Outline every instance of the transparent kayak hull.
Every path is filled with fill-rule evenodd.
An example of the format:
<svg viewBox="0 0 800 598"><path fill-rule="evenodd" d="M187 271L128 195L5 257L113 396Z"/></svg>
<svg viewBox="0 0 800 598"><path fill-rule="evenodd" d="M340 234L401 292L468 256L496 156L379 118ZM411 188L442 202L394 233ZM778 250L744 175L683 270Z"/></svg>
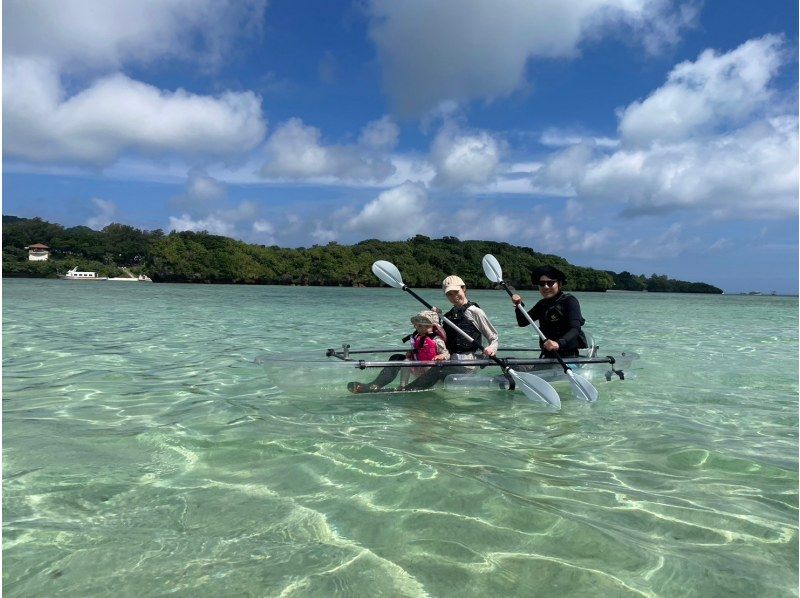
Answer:
<svg viewBox="0 0 800 598"><path fill-rule="evenodd" d="M575 375L581 376L595 385L614 381L635 379L636 373L630 370L633 361L638 359L638 355L628 352L612 356L614 362L578 364L570 364L570 368ZM501 374L488 375L481 372L476 372L471 374L449 374L444 381L444 385L447 390L475 391L480 390L509 390L510 383L508 378ZM569 384L571 380L559 364L542 367L536 367L529 369L525 365L514 369L519 372L529 372L552 384L563 383Z"/></svg>
<svg viewBox="0 0 800 598"><path fill-rule="evenodd" d="M474 372L448 374L444 380L444 388L449 391L478 391L509 390L509 382L498 364L492 360L479 358L468 362L443 362L389 361L392 354L405 354L406 348L356 350L345 345L340 349L288 354L272 353L259 355L254 362L264 369L269 382L280 388L291 389L317 389L321 391L345 391L349 382L370 383L384 367L398 367L398 375L384 390L394 392L399 385L403 368L439 367L445 369L450 367L475 366ZM613 354L564 358L573 372L595 384L625 379L630 380L636 375L629 370L639 355L629 352L621 352ZM497 355L504 363L519 372L529 372L553 384L570 381L556 359L538 359L538 349L506 349Z"/></svg>

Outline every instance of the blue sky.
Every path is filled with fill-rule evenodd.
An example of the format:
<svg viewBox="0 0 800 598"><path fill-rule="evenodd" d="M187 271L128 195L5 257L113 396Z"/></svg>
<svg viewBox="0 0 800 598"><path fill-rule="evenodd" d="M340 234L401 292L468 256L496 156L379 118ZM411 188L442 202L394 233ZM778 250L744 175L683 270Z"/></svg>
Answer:
<svg viewBox="0 0 800 598"><path fill-rule="evenodd" d="M798 6L785 0L680 2L656 0L511 1L487 0L390 1L171 0L151 1L4 0L3 5L3 213L100 228L115 221L146 229L205 230L259 244L293 247L368 239L403 240L417 234L503 241L562 256L577 265L710 282L728 291L798 292Z"/></svg>

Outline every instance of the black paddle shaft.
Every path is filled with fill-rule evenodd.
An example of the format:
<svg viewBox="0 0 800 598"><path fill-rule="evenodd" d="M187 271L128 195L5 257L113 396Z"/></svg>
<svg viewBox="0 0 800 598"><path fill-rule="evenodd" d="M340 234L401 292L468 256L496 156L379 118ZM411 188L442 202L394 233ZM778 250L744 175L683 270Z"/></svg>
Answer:
<svg viewBox="0 0 800 598"><path fill-rule="evenodd" d="M557 359L560 365L561 365L565 372L571 371L563 360L563 358L559 355L557 351L547 351L550 353ZM504 280L501 280L501 284L510 297L513 297L513 294ZM524 302L520 301L519 305L524 309Z"/></svg>

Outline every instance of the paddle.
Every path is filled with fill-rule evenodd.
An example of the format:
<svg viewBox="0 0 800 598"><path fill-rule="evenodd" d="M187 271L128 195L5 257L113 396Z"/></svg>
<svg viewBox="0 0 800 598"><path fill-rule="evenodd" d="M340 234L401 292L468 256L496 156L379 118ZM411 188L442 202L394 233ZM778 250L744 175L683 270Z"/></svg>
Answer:
<svg viewBox="0 0 800 598"><path fill-rule="evenodd" d="M527 373L520 373L510 368L495 356L484 355L499 364L505 373L509 374L527 397L532 400L540 400L550 406L560 409L560 399L556 391L548 382L537 376ZM406 291L429 309L434 309L431 305L403 283L401 273L391 262L379 260L372 264L372 272L387 285ZM472 342L474 339L467 334L445 316L444 322L454 331ZM478 344L478 348L483 351L483 347Z"/></svg>
<svg viewBox="0 0 800 598"><path fill-rule="evenodd" d="M563 368L572 385L573 394L575 398L591 402L597 401L598 396L598 391L588 380L581 376L576 376L574 372L565 364L562 358L557 352L553 351L552 353ZM498 261L493 255L488 254L483 257L482 263L485 274L490 281L501 284L510 297L514 295L502 277L502 270ZM524 303L520 302L516 307L524 316L535 330L541 340L546 341L547 339L525 309L524 308Z"/></svg>

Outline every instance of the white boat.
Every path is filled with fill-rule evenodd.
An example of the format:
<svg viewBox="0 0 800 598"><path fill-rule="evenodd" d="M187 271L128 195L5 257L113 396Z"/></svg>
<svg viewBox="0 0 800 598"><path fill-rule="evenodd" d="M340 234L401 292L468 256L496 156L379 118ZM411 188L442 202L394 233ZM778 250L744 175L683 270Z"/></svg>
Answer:
<svg viewBox="0 0 800 598"><path fill-rule="evenodd" d="M78 271L76 266L63 275L58 275L58 278L64 280L96 281L107 281L109 277L99 277L95 272L83 271Z"/></svg>
<svg viewBox="0 0 800 598"><path fill-rule="evenodd" d="M112 277L107 280L114 281L137 282L153 282L152 279L145 275L141 274L137 277Z"/></svg>

